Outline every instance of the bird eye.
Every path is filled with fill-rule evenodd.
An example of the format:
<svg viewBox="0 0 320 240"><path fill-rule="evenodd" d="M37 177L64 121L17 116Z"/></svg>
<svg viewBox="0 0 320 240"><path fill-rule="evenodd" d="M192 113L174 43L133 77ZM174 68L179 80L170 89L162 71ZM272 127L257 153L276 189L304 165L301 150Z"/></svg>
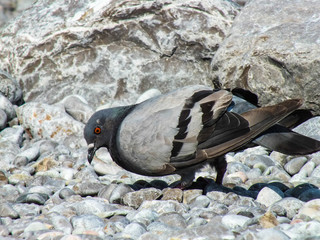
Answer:
<svg viewBox="0 0 320 240"><path fill-rule="evenodd" d="M96 127L94 130L95 135L96 134L100 134L101 132L101 128L100 127Z"/></svg>

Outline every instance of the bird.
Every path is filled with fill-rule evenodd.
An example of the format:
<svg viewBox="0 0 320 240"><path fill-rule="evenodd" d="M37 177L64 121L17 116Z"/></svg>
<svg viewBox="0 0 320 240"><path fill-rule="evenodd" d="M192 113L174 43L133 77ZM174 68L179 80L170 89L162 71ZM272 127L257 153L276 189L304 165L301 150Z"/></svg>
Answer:
<svg viewBox="0 0 320 240"><path fill-rule="evenodd" d="M87 122L84 129L84 137L88 145L88 163L92 161L96 151L103 146L107 148L113 160L120 166L128 171L147 176L160 176L177 174L181 176L179 187L184 189L192 184L196 173L203 165L208 164L217 170L216 183L222 184L227 167L227 163L224 157L226 153L235 151L251 144L260 145L270 149L293 155L303 155L315 152L320 150L320 141L301 135L278 123L298 109L304 102L300 99L291 99L269 106L257 107L244 99L235 95L230 91L223 89L213 89L209 86L199 85L189 85L146 100L140 103L136 104L105 109L95 112ZM246 107L239 107L241 104Z"/></svg>

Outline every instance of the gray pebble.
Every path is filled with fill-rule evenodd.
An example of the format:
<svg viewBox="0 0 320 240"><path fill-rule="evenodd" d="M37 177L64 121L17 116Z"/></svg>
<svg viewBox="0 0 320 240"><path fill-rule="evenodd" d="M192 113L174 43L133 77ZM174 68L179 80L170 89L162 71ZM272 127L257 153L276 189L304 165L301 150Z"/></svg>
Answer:
<svg viewBox="0 0 320 240"><path fill-rule="evenodd" d="M297 157L292 159L287 163L285 164L284 169L291 175L293 175L299 172L300 170L307 161L307 158L305 157Z"/></svg>
<svg viewBox="0 0 320 240"><path fill-rule="evenodd" d="M22 167L27 165L29 161L28 161L27 157L23 156L16 156L14 159L13 164L17 167Z"/></svg>
<svg viewBox="0 0 320 240"><path fill-rule="evenodd" d="M276 205L280 206L281 208L285 209L286 213L286 217L290 219L294 219L292 218L297 214L299 210L304 204L305 203L296 198L291 197L287 197L282 199L281 200L276 202L271 206L270 206L271 208Z"/></svg>
<svg viewBox="0 0 320 240"><path fill-rule="evenodd" d="M1 109L0 110L0 130L4 129L6 127L7 123L7 116L5 112Z"/></svg>
<svg viewBox="0 0 320 240"><path fill-rule="evenodd" d="M47 186L33 186L29 188L28 193L37 193L44 194L48 196L51 196L53 193L52 189L51 189Z"/></svg>
<svg viewBox="0 0 320 240"><path fill-rule="evenodd" d="M229 214L222 217L222 224L228 228L231 229L236 229L240 227L241 228L245 227L247 223L250 219L251 218L247 217L239 215L238 215Z"/></svg>
<svg viewBox="0 0 320 240"><path fill-rule="evenodd" d="M250 170L250 169L251 168L246 165L242 163L238 162L230 162L229 164L228 162L227 169L227 174L229 174L237 172L246 172Z"/></svg>
<svg viewBox="0 0 320 240"><path fill-rule="evenodd" d="M23 138L23 134L24 130L20 125L14 125L16 126L6 128L0 132L0 135L1 141L9 141L18 145L19 146L21 146Z"/></svg>
<svg viewBox="0 0 320 240"><path fill-rule="evenodd" d="M71 234L72 230L72 226L69 220L64 216L59 215L55 215L56 216L52 216L50 219L54 228L59 230L63 231L64 234Z"/></svg>
<svg viewBox="0 0 320 240"><path fill-rule="evenodd" d="M188 220L187 225L188 223L188 228L192 228L207 224L209 222L207 221L203 218L199 217L192 217Z"/></svg>
<svg viewBox="0 0 320 240"><path fill-rule="evenodd" d="M320 227L320 225L319 221L309 221L305 222L301 222L296 224L290 225L288 224L284 226L286 227L280 228L282 232L288 236L289 237L285 239L315 239L313 240L319 239L320 235L319 231ZM277 238L268 238L271 240Z"/></svg>
<svg viewBox="0 0 320 240"><path fill-rule="evenodd" d="M164 200L175 200L179 202L182 202L183 196L183 191L181 189L175 188L166 188L162 190L162 195L163 195L161 199Z"/></svg>
<svg viewBox="0 0 320 240"><path fill-rule="evenodd" d="M150 209L160 214L172 212L176 212L182 214L182 213L186 213L188 211L188 207L184 204L176 202L178 201L170 200L165 201L161 200L155 200L151 201L144 201L139 208L139 211L143 209Z"/></svg>
<svg viewBox="0 0 320 240"><path fill-rule="evenodd" d="M127 224L121 223L123 222L117 222L109 221L106 224L105 228L104 226L104 232L108 235L113 236L118 233L122 232L125 228Z"/></svg>
<svg viewBox="0 0 320 240"><path fill-rule="evenodd" d="M17 155L19 156L26 157L28 160L28 162L35 161L40 155L40 150L39 146L35 146L28 148Z"/></svg>
<svg viewBox="0 0 320 240"><path fill-rule="evenodd" d="M209 206L210 202L210 198L204 195L201 195L197 197L190 203L190 207L193 208L205 208Z"/></svg>
<svg viewBox="0 0 320 240"><path fill-rule="evenodd" d="M75 216L71 218L71 223L73 227L74 230L73 230L72 234L80 234L86 231L95 231L97 232L102 231L105 225L104 221L100 218L95 215L82 215L80 216Z"/></svg>
<svg viewBox="0 0 320 240"><path fill-rule="evenodd" d="M287 235L281 231L277 229L271 228L269 229L264 229L260 231L256 234L256 238L258 239L265 240L276 240L274 239L281 240L287 240L292 239Z"/></svg>
<svg viewBox="0 0 320 240"><path fill-rule="evenodd" d="M129 213L126 217L129 221L134 222L138 222L144 225L144 226L148 226L149 224L157 219L158 219L159 215L158 213L150 209L142 209L142 210L135 212L137 211L133 211Z"/></svg>
<svg viewBox="0 0 320 240"><path fill-rule="evenodd" d="M45 203L49 198L50 197L46 194L42 193L26 193L28 194L24 194L18 197L16 201L18 203L33 203L41 205L44 205Z"/></svg>
<svg viewBox="0 0 320 240"><path fill-rule="evenodd" d="M13 78L8 72L1 70L0 71L0 90L3 95L13 104L18 104L20 101L21 103L22 95L22 91L16 79Z"/></svg>
<svg viewBox="0 0 320 240"><path fill-rule="evenodd" d="M311 177L313 177L320 178L320 165L316 167L313 171L311 175Z"/></svg>
<svg viewBox="0 0 320 240"><path fill-rule="evenodd" d="M98 182L90 182L84 181L86 182L81 182L74 185L72 189L75 193L80 195L81 196L93 196L97 195L100 190L104 187L104 185Z"/></svg>
<svg viewBox="0 0 320 240"><path fill-rule="evenodd" d="M108 204L101 201L95 200L97 199L91 198L93 199L86 199L82 201L74 203L72 206L76 211L77 215L98 215L104 212L106 208L106 204Z"/></svg>
<svg viewBox="0 0 320 240"><path fill-rule="evenodd" d="M0 236L6 237L9 236L10 233L6 225L0 225ZM10 240L10 238L8 238L6 239Z"/></svg>
<svg viewBox="0 0 320 240"><path fill-rule="evenodd" d="M298 174L303 175L301 176L309 177L311 176L316 166L315 162L311 161L308 161L300 170Z"/></svg>
<svg viewBox="0 0 320 240"><path fill-rule="evenodd" d="M183 218L181 214L177 213L165 213L160 216L159 215L158 221L159 221L169 226L179 229L183 229L187 227L187 223L185 219Z"/></svg>
<svg viewBox="0 0 320 240"><path fill-rule="evenodd" d="M77 195L76 194L72 189L68 188L64 188L60 190L59 193L59 197L62 199L66 199L71 196L73 195Z"/></svg>
<svg viewBox="0 0 320 240"><path fill-rule="evenodd" d="M157 222L154 222L149 225L148 225L147 229L149 232L153 232L157 234L157 235L161 235L169 232L173 230L177 230L171 226L167 225L167 224L156 221Z"/></svg>
<svg viewBox="0 0 320 240"><path fill-rule="evenodd" d="M78 95L71 95L66 97L61 101L67 113L72 116L76 120L81 122L86 123L91 116L94 112L94 111L89 105L87 101L82 97Z"/></svg>
<svg viewBox="0 0 320 240"><path fill-rule="evenodd" d="M140 237L140 236L146 232L146 228L142 224L134 222L126 226L121 235L125 238L129 238L136 239Z"/></svg>
<svg viewBox="0 0 320 240"><path fill-rule="evenodd" d="M256 201L268 207L274 203L280 200L284 197L284 193L278 188L274 186L266 186L268 187L264 187L259 193L257 197Z"/></svg>
<svg viewBox="0 0 320 240"><path fill-rule="evenodd" d="M8 203L1 203L0 206L0 217L9 217L13 219L19 218L19 215L17 211L13 209L12 205Z"/></svg>
<svg viewBox="0 0 320 240"><path fill-rule="evenodd" d="M6 113L8 120L9 121L15 117L16 117L16 113L12 103L1 93L0 94L0 109L1 109Z"/></svg>
<svg viewBox="0 0 320 240"><path fill-rule="evenodd" d="M146 189L142 189L138 191L126 193L122 199L123 203L128 206L132 207L137 208L144 202L142 201L153 200L157 199L161 196L162 192L161 190L154 188L148 188Z"/></svg>
<svg viewBox="0 0 320 240"><path fill-rule="evenodd" d="M26 216L30 217L33 216L38 216L40 213L41 208L40 207L38 204L30 203L32 204L21 204L20 203L12 205L13 209L17 212L18 212L19 216L22 218Z"/></svg>
<svg viewBox="0 0 320 240"><path fill-rule="evenodd" d="M109 185L104 187L99 191L98 196L99 197L107 199L111 203L120 203L124 195L130 192L133 192L133 189L127 185L125 184L109 184Z"/></svg>
<svg viewBox="0 0 320 240"><path fill-rule="evenodd" d="M291 178L291 176L284 170L276 166L271 166L266 169L264 173L263 171L263 176L266 176L270 178L270 180L278 180L282 182L289 182L289 181Z"/></svg>

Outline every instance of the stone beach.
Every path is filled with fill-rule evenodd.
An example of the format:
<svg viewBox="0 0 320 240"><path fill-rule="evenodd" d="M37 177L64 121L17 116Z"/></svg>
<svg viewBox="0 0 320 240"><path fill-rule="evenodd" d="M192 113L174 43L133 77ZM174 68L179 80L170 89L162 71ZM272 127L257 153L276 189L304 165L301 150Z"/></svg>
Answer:
<svg viewBox="0 0 320 240"><path fill-rule="evenodd" d="M65 12L65 5L47 18L66 15L68 31L81 31L78 36L66 34L75 43L65 46L61 39L61 49L50 48L52 38L61 33L61 38L66 37L63 30L49 27L56 34L39 33L32 38L23 28L16 30L15 39L25 38L25 48L19 52L20 41L6 45L10 41L12 29L18 29L20 17L2 28L0 75L0 239L12 240L19 239L60 240L97 239L137 239L141 240L170 239L273 239L320 239L320 152L304 156L289 156L258 146L226 154L228 166L222 187L214 182L216 171L207 166L197 173L195 182L189 189L183 190L172 187L179 179L178 175L159 177L146 177L131 173L117 166L112 160L107 149L99 149L91 165L87 161L87 145L83 137L83 129L88 118L99 108L138 102L173 88L189 84L212 84L210 80L222 78L221 85L232 88L234 79L244 67L239 65L234 74L228 74L233 62L226 66L227 59L235 54L230 42L236 37L244 19L258 3L242 1L202 1L191 1L192 7L184 5L183 1L168 1L166 6L162 1L138 1L127 9L125 4L118 6L121 11L109 12L95 2L79 1L83 5L73 13L80 21L78 30ZM130 50L123 52L123 62L119 60L105 62L109 69L118 65L119 69L102 70L97 73L102 60L94 55L85 63L80 61L81 51L77 48L83 43L87 48L94 31L85 32L83 28L101 28L98 17L112 15L117 24L125 19L119 29L130 20L141 17L139 10L152 14L152 21L143 16L145 31L150 31L150 22L156 25L165 18L188 18L182 14L184 9L195 11L201 24L216 22L216 29L220 29L220 35L205 24L206 34L200 36L196 34L188 36L185 25L177 20L174 26L162 26L161 31L175 32L175 41L166 42L163 34L137 36L125 35L126 41L118 41L124 46L108 46L109 52L103 50L103 28L96 32L101 38L96 44L97 53L107 57L131 46ZM277 91L269 88L270 97L264 95L265 83L261 89L256 82L249 82L265 62L260 66L250 64L248 58L244 64L252 66L253 72L246 72L250 89L261 93L262 103L280 101L285 93L291 98L299 85L285 87L271 100ZM308 76L306 82L314 80L316 62L309 65L307 57L303 59L301 76L290 70L292 66L288 62L285 68L272 62L271 76L278 76L278 69L285 80ZM300 133L320 140L320 117L315 116L293 129ZM317 81L313 87L297 91L297 97L306 97L305 108L315 106L315 114L319 114L320 99L312 96L311 88L316 88ZM71 55L73 50L80 67L63 69L63 59ZM47 1L38 1L33 9L26 10L23 16L32 16L39 7L45 8ZM39 64L46 51L54 61L59 53L62 60L51 66L48 59ZM144 65L131 58L132 50L135 54L142 49L146 52L138 56L141 62L147 60L148 64ZM288 1L268 1L283 9L290 8ZM290 6L298 11L302 1L294 0ZM319 19L315 15L309 23L320 25ZM112 27L109 37L115 38L117 27ZM95 72L90 73L85 64L91 64ZM154 80L160 71L164 72L158 82ZM189 60L178 75L177 69ZM47 45L36 42L44 37ZM257 44L255 58L261 53ZM89 5L93 10L81 13ZM306 6L311 6L315 1L306 1ZM36 54L27 56L33 47ZM120 69L130 66L123 75ZM162 8L165 13L153 14ZM167 66L176 62L176 69ZM217 10L221 16L214 19ZM132 81L123 79L129 78L132 70ZM146 55L151 48L152 57ZM85 21L86 14L90 15L89 20ZM190 74L190 68L198 68ZM302 13L296 21L304 18ZM319 29L315 34L320 39ZM256 1L263 5L267 1ZM126 45L131 41L137 45ZM16 56L8 55L11 50ZM271 69L265 66L265 72ZM316 8L308 10L313 13ZM96 80L103 77L107 80Z"/></svg>

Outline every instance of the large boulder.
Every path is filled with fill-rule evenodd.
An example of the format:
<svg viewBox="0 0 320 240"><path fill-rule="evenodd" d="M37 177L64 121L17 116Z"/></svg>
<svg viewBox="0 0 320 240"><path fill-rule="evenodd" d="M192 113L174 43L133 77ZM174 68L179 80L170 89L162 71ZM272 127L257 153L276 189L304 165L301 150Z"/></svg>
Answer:
<svg viewBox="0 0 320 240"><path fill-rule="evenodd" d="M69 94L77 94L86 98L93 107L117 100L124 104L134 102L140 93L150 88L157 88L163 92L188 84L210 84L210 61L227 33L238 11L236 5L230 1L212 0L175 1L171 0L139 1L115 0L104 1L94 0L65 1L61 0L39 0L30 8L3 29L0 35L0 68L8 72L18 80L24 92L24 101L39 100L49 104L59 101Z"/></svg>
<svg viewBox="0 0 320 240"><path fill-rule="evenodd" d="M313 109L320 115L320 57L320 19L319 15L320 11L320 5L318 0L258 0L249 2L242 10L235 21L229 35L217 52L212 62L213 77L216 81L221 83L223 87L243 87L253 91L259 95L260 104L271 104L289 98L303 98L305 101L305 107Z"/></svg>

